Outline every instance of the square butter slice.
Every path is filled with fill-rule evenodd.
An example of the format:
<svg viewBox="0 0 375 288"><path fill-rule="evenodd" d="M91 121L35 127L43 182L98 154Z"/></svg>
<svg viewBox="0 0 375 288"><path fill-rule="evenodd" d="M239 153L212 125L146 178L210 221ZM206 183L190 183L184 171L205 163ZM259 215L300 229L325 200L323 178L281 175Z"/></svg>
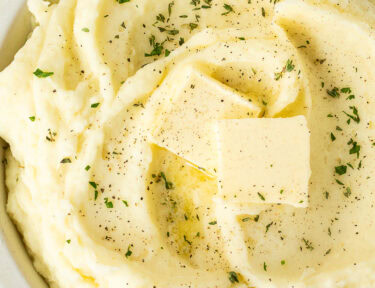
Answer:
<svg viewBox="0 0 375 288"><path fill-rule="evenodd" d="M219 189L221 196L228 202L235 204L258 203L276 203L287 204L299 207L308 207L308 183L310 175L310 135L304 115L290 118L268 118L225 120L217 121L217 132L219 147Z"/></svg>
<svg viewBox="0 0 375 288"><path fill-rule="evenodd" d="M249 101L240 96L236 91L195 69L186 69L185 71L181 71L180 80L178 84L178 89L171 89L172 97L172 102L168 110L163 112L160 116L155 125L156 127L153 132L153 142L159 146L167 149L188 161L211 175L215 175L217 170L218 161L216 137L214 126L216 120L225 119L244 118L257 117L261 110Z"/></svg>

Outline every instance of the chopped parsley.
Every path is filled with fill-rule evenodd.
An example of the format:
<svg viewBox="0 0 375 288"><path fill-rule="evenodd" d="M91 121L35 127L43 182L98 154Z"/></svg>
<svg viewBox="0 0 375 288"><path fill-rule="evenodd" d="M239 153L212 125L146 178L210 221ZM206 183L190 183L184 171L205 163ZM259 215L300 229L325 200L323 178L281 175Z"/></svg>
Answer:
<svg viewBox="0 0 375 288"><path fill-rule="evenodd" d="M305 245L306 249L310 250L311 252L314 248L312 245L312 243L304 238L302 239Z"/></svg>
<svg viewBox="0 0 375 288"><path fill-rule="evenodd" d="M347 187L344 193L344 195L346 198L350 198L349 197L351 194L351 188Z"/></svg>
<svg viewBox="0 0 375 288"><path fill-rule="evenodd" d="M130 250L131 246L130 244L127 249L126 255L125 253L126 258L130 257L132 255L132 251Z"/></svg>
<svg viewBox="0 0 375 288"><path fill-rule="evenodd" d="M69 244L71 243L71 240L69 239L65 241Z"/></svg>
<svg viewBox="0 0 375 288"><path fill-rule="evenodd" d="M29 119L30 121L34 122L36 118L35 116L30 116Z"/></svg>
<svg viewBox="0 0 375 288"><path fill-rule="evenodd" d="M258 193L259 198L263 201L265 201L265 197L260 193L258 191L257 195Z"/></svg>
<svg viewBox="0 0 375 288"><path fill-rule="evenodd" d="M99 103L93 103L92 105L91 103L91 108L96 108L101 104Z"/></svg>
<svg viewBox="0 0 375 288"><path fill-rule="evenodd" d="M263 267L264 271L267 271L267 265L265 261L263 264Z"/></svg>
<svg viewBox="0 0 375 288"><path fill-rule="evenodd" d="M264 7L262 7L261 10L262 16L265 17L266 15L266 13Z"/></svg>
<svg viewBox="0 0 375 288"><path fill-rule="evenodd" d="M120 4L126 3L131 1L129 0L116 0L116 2L118 2Z"/></svg>
<svg viewBox="0 0 375 288"><path fill-rule="evenodd" d="M266 233L267 233L269 229L273 224L273 220L272 222L266 225Z"/></svg>
<svg viewBox="0 0 375 288"><path fill-rule="evenodd" d="M347 171L347 166L345 165L339 165L341 166L337 166L335 167L335 171L338 175L342 175L346 173Z"/></svg>
<svg viewBox="0 0 375 288"><path fill-rule="evenodd" d="M149 39L150 46L154 49L149 53L145 53L145 57L160 56L162 54L163 50L164 49L163 44L156 42L155 37L153 34Z"/></svg>
<svg viewBox="0 0 375 288"><path fill-rule="evenodd" d="M192 242L187 239L186 235L183 236L185 242L186 242L190 245L192 245Z"/></svg>
<svg viewBox="0 0 375 288"><path fill-rule="evenodd" d="M97 187L98 187L97 183L96 183L92 181L90 181L89 184L91 186L95 189L94 194L94 200L97 200L98 196L98 192Z"/></svg>
<svg viewBox="0 0 375 288"><path fill-rule="evenodd" d="M283 76L285 72L291 72L295 69L295 65L294 65L292 60L290 59L288 59L285 66L283 67L281 71L274 74L275 79L276 81L280 80Z"/></svg>
<svg viewBox="0 0 375 288"><path fill-rule="evenodd" d="M90 165L87 165L85 168L86 171L89 171L91 167Z"/></svg>
<svg viewBox="0 0 375 288"><path fill-rule="evenodd" d="M337 179L336 178L336 183L342 186L346 185L345 184L339 180Z"/></svg>
<svg viewBox="0 0 375 288"><path fill-rule="evenodd" d="M97 189L97 183L96 183L92 181L90 181L89 184L90 185L95 189Z"/></svg>
<svg viewBox="0 0 375 288"><path fill-rule="evenodd" d="M198 27L198 24L194 23L189 23L190 32L191 31L192 31Z"/></svg>
<svg viewBox="0 0 375 288"><path fill-rule="evenodd" d="M350 155L354 154L357 154L357 158L359 158L359 154L361 147L359 144L352 139L346 144L351 145L352 145L351 150L350 148L349 153Z"/></svg>
<svg viewBox="0 0 375 288"><path fill-rule="evenodd" d="M233 7L227 4L225 4L224 3L223 8L227 11L221 14L224 15L228 15L229 13L234 12L233 8L231 8Z"/></svg>
<svg viewBox="0 0 375 288"><path fill-rule="evenodd" d="M343 93L350 94L351 93L351 89L348 87L344 88L343 87L340 91Z"/></svg>
<svg viewBox="0 0 375 288"><path fill-rule="evenodd" d="M128 202L126 200L122 200L123 204L127 207L129 207Z"/></svg>
<svg viewBox="0 0 375 288"><path fill-rule="evenodd" d="M335 135L331 132L330 137L332 142L336 140L336 139Z"/></svg>
<svg viewBox="0 0 375 288"><path fill-rule="evenodd" d="M90 31L89 28L86 27L81 30L84 32L89 32Z"/></svg>
<svg viewBox="0 0 375 288"><path fill-rule="evenodd" d="M41 78L46 78L50 76L54 75L54 72L45 72L38 68L39 69L36 69L33 73L36 77Z"/></svg>
<svg viewBox="0 0 375 288"><path fill-rule="evenodd" d="M340 95L339 88L335 87L334 88L330 90L328 88L326 91L328 95L334 98L338 98Z"/></svg>
<svg viewBox="0 0 375 288"><path fill-rule="evenodd" d="M70 158L65 158L61 160L60 163L64 164L68 163L72 163Z"/></svg>
<svg viewBox="0 0 375 288"><path fill-rule="evenodd" d="M215 221L213 221L209 222L209 225L216 225L217 223L216 219Z"/></svg>
<svg viewBox="0 0 375 288"><path fill-rule="evenodd" d="M107 208L113 208L113 203L110 201L108 201L108 198L104 198L104 201Z"/></svg>
<svg viewBox="0 0 375 288"><path fill-rule="evenodd" d="M165 188L168 189L166 190L173 189L173 183L168 181L166 177L164 172L160 172L160 176L163 180L165 184Z"/></svg>
<svg viewBox="0 0 375 288"><path fill-rule="evenodd" d="M349 125L351 120L352 120L356 122L357 123L361 122L360 121L360 119L357 108L354 106L350 106L349 109L352 110L353 115L350 114L344 111L343 112L345 115L349 117L349 120L348 118L347 122Z"/></svg>
<svg viewBox="0 0 375 288"><path fill-rule="evenodd" d="M237 273L233 271L232 271L228 273L229 275L229 277L228 277L231 283L239 283L239 281Z"/></svg>
<svg viewBox="0 0 375 288"><path fill-rule="evenodd" d="M285 265L286 263L286 261L285 260L281 260L281 265Z"/></svg>

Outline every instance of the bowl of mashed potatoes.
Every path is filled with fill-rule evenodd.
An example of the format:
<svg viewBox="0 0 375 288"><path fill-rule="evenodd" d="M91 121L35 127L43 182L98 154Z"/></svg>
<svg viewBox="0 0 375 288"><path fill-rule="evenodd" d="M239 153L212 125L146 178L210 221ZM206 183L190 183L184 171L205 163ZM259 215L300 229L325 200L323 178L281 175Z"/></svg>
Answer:
<svg viewBox="0 0 375 288"><path fill-rule="evenodd" d="M49 287L209 288L220 287L324 287L375 287L375 210L374 206L375 134L374 70L375 4L369 0L243 0L239 1L215 0L67 0L53 1L29 0L26 5L32 16L32 32L13 60L0 74L0 136L3 140L7 214L17 228L33 264L32 276L36 282L38 272ZM18 264L22 271L31 264Z"/></svg>

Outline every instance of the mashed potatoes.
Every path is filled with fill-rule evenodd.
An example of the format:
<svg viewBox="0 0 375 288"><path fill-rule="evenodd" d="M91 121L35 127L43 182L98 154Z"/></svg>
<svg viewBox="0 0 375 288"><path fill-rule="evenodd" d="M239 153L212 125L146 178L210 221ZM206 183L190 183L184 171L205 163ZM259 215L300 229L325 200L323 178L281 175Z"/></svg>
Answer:
<svg viewBox="0 0 375 288"><path fill-rule="evenodd" d="M217 287L375 287L375 281L375 144L375 69L375 5L370 0L271 0L158 0L60 0L58 4L37 0L29 0L28 4L37 24L30 38L9 67L0 73L0 136L10 144L7 160L6 180L9 191L8 210L21 232L33 258L35 266L52 287L132 287L136 288ZM268 191L256 191L260 201L244 196L234 202L222 195L218 181L220 154L219 145L232 148L227 136L217 138L217 121L258 118L289 118L307 120L311 140L292 141L285 151L309 151L310 165L306 154L289 163L307 179L310 174L308 194L277 188L281 195L268 202ZM230 178L226 177L224 188L235 198L231 189ZM257 156L257 161L248 166L268 168ZM281 156L268 157L266 161L287 161ZM231 135L229 127L219 135ZM293 166L300 158L305 165ZM296 128L295 137L303 136ZM226 175L237 176L231 169Z"/></svg>

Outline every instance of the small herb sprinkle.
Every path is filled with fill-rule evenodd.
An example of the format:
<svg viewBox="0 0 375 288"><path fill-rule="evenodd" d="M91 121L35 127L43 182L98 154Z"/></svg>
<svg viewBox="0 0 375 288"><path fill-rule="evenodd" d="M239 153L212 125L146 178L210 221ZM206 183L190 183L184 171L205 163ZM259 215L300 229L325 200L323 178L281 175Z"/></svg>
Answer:
<svg viewBox="0 0 375 288"><path fill-rule="evenodd" d="M70 158L65 158L61 160L60 163L64 164L68 163L72 163Z"/></svg>
<svg viewBox="0 0 375 288"><path fill-rule="evenodd" d="M45 72L38 68L39 69L36 69L33 73L36 77L41 78L46 78L50 76L54 75L54 72Z"/></svg>
<svg viewBox="0 0 375 288"><path fill-rule="evenodd" d="M239 281L237 273L233 271L232 271L228 273L229 275L229 277L228 277L231 283L239 283Z"/></svg>

